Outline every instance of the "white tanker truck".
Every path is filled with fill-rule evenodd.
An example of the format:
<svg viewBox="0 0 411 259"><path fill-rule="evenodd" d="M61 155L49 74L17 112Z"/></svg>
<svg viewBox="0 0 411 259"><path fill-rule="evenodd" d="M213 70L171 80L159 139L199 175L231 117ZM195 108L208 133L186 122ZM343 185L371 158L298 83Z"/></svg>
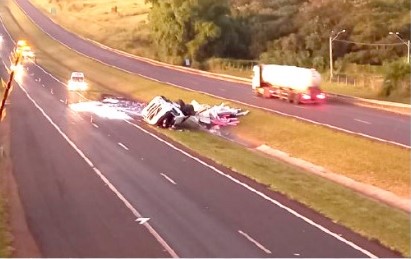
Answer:
<svg viewBox="0 0 411 259"><path fill-rule="evenodd" d="M315 69L303 68L294 66L276 65L268 64L270 65L258 65L254 66L253 71L254 73L252 81L252 88L255 95L268 98L274 97L298 104L303 103L323 103L326 97L320 88L321 76Z"/></svg>

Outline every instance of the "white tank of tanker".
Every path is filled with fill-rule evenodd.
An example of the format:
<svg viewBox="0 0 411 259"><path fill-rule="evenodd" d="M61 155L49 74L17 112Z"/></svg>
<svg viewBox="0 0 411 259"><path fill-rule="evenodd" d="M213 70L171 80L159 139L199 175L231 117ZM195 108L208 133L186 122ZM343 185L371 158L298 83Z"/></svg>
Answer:
<svg viewBox="0 0 411 259"><path fill-rule="evenodd" d="M315 69L296 67L297 66L271 65L259 65L254 67L254 74L252 86L254 91L258 92L266 97L277 97L298 103L316 103L323 102L325 98L325 94L320 90L321 76Z"/></svg>

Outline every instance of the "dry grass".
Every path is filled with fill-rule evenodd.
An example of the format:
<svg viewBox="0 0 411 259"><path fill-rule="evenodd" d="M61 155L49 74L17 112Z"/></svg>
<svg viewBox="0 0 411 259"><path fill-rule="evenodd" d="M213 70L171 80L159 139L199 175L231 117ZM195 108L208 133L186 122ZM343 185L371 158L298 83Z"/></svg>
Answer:
<svg viewBox="0 0 411 259"><path fill-rule="evenodd" d="M63 1L53 0L31 0L31 2L40 8L53 20L69 30L106 45L114 48L145 57L154 58L155 56L151 42L151 35L147 20L149 9L149 5L145 4L145 0L67 0ZM405 103L410 103L409 97L399 96L381 97L377 91L363 87L333 83L329 83L324 80L323 89L328 92L371 99L375 99ZM225 69L212 69L211 72L213 72L248 78L252 75L251 71L232 68ZM51 8L56 8L56 14L51 16L50 12ZM115 14L110 10L117 5L117 11ZM174 63L170 59L168 63Z"/></svg>
<svg viewBox="0 0 411 259"><path fill-rule="evenodd" d="M150 32L147 23L147 18L149 6L145 4L145 0L68 0L64 1L46 0L32 0L31 2L38 6L54 20L69 30L109 46L138 55L152 57L153 53L150 44ZM54 15L50 14L52 7L56 10ZM117 8L116 13L111 9Z"/></svg>

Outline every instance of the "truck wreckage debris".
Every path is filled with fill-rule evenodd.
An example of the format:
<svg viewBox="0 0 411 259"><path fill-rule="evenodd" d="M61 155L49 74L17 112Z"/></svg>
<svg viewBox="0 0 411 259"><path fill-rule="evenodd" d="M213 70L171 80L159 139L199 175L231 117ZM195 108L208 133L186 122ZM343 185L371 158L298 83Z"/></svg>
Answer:
<svg viewBox="0 0 411 259"><path fill-rule="evenodd" d="M198 126L211 130L218 129L225 126L234 126L240 123L238 117L246 115L250 111L245 111L227 106L223 103L219 105L213 105L201 104L194 100L190 103L186 104L182 99L174 102L163 96L156 96L147 104L120 97L116 97L109 95L103 95L100 101L95 101L75 103L69 105L71 109L80 112L89 112L106 119L125 119L130 120L133 118L142 118L146 123L164 128L178 128Z"/></svg>
<svg viewBox="0 0 411 259"><path fill-rule="evenodd" d="M239 123L238 117L248 114L249 111L244 111L226 106L224 103L214 106L204 104L200 104L194 100L188 105L184 101L180 100L173 102L163 96L155 96L142 111L142 116L145 122L149 124L165 128L181 127L184 122L188 120L193 123L210 128L214 126L233 126Z"/></svg>

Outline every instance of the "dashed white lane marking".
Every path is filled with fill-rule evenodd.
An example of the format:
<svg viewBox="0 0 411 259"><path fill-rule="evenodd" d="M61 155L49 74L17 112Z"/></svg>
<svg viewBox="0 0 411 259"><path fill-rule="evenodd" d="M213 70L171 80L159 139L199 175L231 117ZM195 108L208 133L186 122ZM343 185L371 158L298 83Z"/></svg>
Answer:
<svg viewBox="0 0 411 259"><path fill-rule="evenodd" d="M203 165L226 177L254 193L267 200L306 222L310 224L340 241L355 249L372 258L377 258L375 255L368 251L351 242L309 219L288 207L264 194L254 189L246 184L208 164L201 160L178 148L157 136L128 121L124 121L129 124L130 124L157 139L165 144L189 157ZM310 120L265 108L244 103L240 101L234 101L235 102L286 116L295 118L314 123L314 124L321 125L346 132L367 137L401 146L406 148L410 148L410 146L404 145L394 142L384 140L359 133L356 133L329 125L320 123ZM176 253L171 248L158 234L152 227L150 233L154 232L154 236L160 240L160 242L173 257L178 257ZM54 123L28 94L25 89L20 86L28 97L50 122L54 127ZM62 83L62 82L39 66L35 65L38 67L57 81ZM227 98L224 98L200 91L196 92L204 93L210 96L216 97L227 100L233 101ZM73 144L76 151L82 154L81 150L76 150L74 143L69 140L67 136L63 135L68 142ZM194 90L174 84L169 84L171 85L191 91ZM161 81L139 74L142 77L159 82ZM9 36L12 41L13 41L3 23L2 26ZM116 67L121 70L131 74L134 74L129 71ZM60 134L65 134L56 126ZM59 40L56 39L43 30L44 32L57 41ZM100 63L106 64L105 63L90 57ZM111 65L107 64L109 67L115 67ZM36 24L41 30L43 29ZM63 43L62 44L72 49ZM75 50L78 53L85 55ZM101 176L105 178L100 172ZM149 226L147 223L145 226Z"/></svg>
<svg viewBox="0 0 411 259"><path fill-rule="evenodd" d="M58 100L62 103L65 103L62 99Z"/></svg>
<svg viewBox="0 0 411 259"><path fill-rule="evenodd" d="M369 125L372 124L370 122L358 119L354 119L355 121Z"/></svg>
<svg viewBox="0 0 411 259"><path fill-rule="evenodd" d="M176 182L170 178L170 177L163 173L161 173L162 176L170 182L175 185L176 185Z"/></svg>
<svg viewBox="0 0 411 259"><path fill-rule="evenodd" d="M98 168L96 168L89 158L78 148L75 144L58 126L46 113L29 94L24 87L19 84L19 86L26 95L27 97L42 114L47 120L57 131L68 143L80 156L92 169L108 187L124 204L132 213L136 218L142 218L141 214L134 208L131 204L117 189L101 172ZM176 253L167 243L154 229L150 224L146 223L147 224L142 225L147 228L147 229L154 237L173 258L178 258L178 255Z"/></svg>
<svg viewBox="0 0 411 259"><path fill-rule="evenodd" d="M118 145L124 149L128 151L130 149L128 147L123 144L119 142Z"/></svg>
<svg viewBox="0 0 411 259"><path fill-rule="evenodd" d="M96 124L94 123L93 123L92 122L93 127L98 128L100 127Z"/></svg>
<svg viewBox="0 0 411 259"><path fill-rule="evenodd" d="M54 37L47 32L40 26L29 16L25 12L21 7L21 9L27 16L37 27L51 38L73 51L77 53L93 60L97 62L108 66L114 68L118 69L127 73L139 76L156 82L163 83L193 92L201 93L206 95L244 105L263 110L288 117L297 119L318 125L341 131L350 134L365 137L370 139L395 145L409 149L411 149L411 146L402 144L394 141L383 139L362 133L352 131L341 128L328 124L319 122L309 119L279 111L270 109L236 100L215 95L204 91L194 90L190 88L178 85L170 82L166 82L143 75L139 73L135 73L127 70L107 63L92 57L74 49ZM56 81L61 82L64 86L65 84L55 77L46 71L39 65L35 64L35 65L49 75L53 77ZM14 43L8 31L2 23L3 28L9 36Z"/></svg>
<svg viewBox="0 0 411 259"><path fill-rule="evenodd" d="M33 21L31 17L26 14L23 9L22 9L29 19L41 30L50 37L63 45L73 51L79 54L89 58L97 62L108 66L114 68L118 69L125 72L129 74L137 75L146 79L161 83L165 83L170 85L193 92L201 93L213 97L218 98L236 103L267 111L287 117L293 118L319 125L350 134L360 136L374 140L387 143L409 149L411 149L411 146L402 144L394 141L383 139L362 133L352 131L341 128L328 124L319 122L283 112L278 111L267 108L260 106L254 105L240 101L215 95L207 92L196 90L178 85L170 82L166 82L155 79L144 75L139 73L135 73L119 67L109 64L85 54L74 49L62 42L58 40L48 33L41 27ZM37 67L63 85L67 85L61 81L38 65L34 64ZM8 35L10 39L14 42L3 23L2 26Z"/></svg>
<svg viewBox="0 0 411 259"><path fill-rule="evenodd" d="M266 253L269 254L271 254L271 251L266 248L261 244L254 239L252 238L247 234L240 230L238 232L246 238L255 245Z"/></svg>
<svg viewBox="0 0 411 259"><path fill-rule="evenodd" d="M256 190L250 186L244 183L232 176L223 172L215 167L194 156L170 143L156 135L150 132L138 125L124 119L124 122L132 126L149 135L173 149L196 161L202 165L212 170L218 174L225 177L248 190L264 199L273 204L283 209L289 213L302 220L308 224L333 237L343 243L362 253L371 258L377 258L374 254L350 241L346 239L331 231L325 227L302 215L297 212L265 194Z"/></svg>

